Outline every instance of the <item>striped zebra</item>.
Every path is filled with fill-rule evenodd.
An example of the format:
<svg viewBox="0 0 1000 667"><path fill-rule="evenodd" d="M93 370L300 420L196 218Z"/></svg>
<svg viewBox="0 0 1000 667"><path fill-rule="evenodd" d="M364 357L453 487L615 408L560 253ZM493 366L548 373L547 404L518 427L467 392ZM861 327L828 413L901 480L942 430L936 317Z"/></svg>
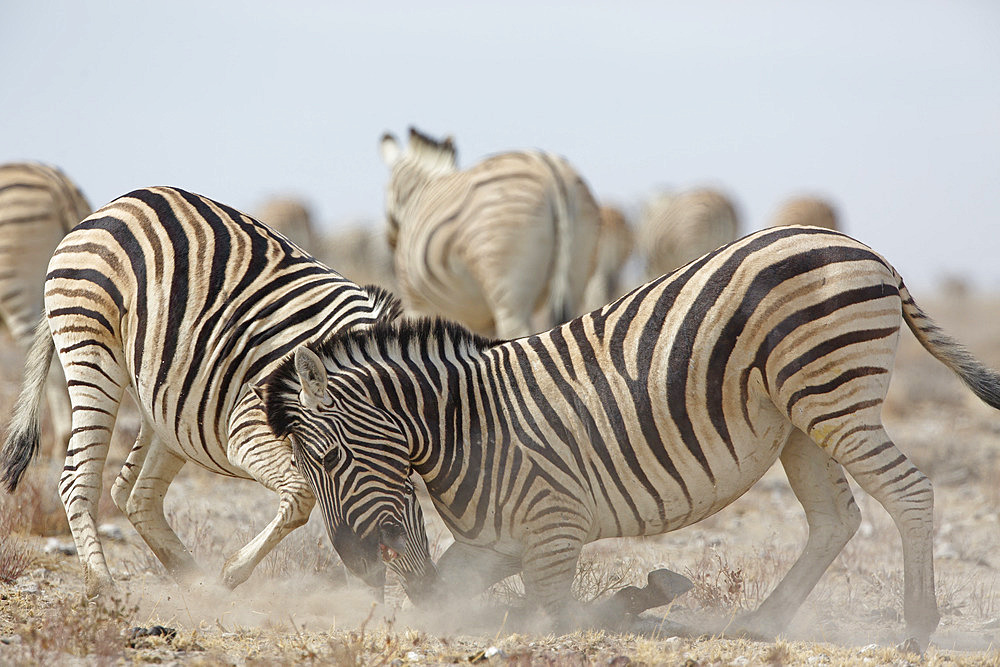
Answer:
<svg viewBox="0 0 1000 667"><path fill-rule="evenodd" d="M313 228L312 218L308 207L299 199L292 197L274 197L269 199L256 210L255 215L256 219L265 223L313 255L316 251L316 235Z"/></svg>
<svg viewBox="0 0 1000 667"><path fill-rule="evenodd" d="M728 197L714 189L702 188L670 194L661 194L648 201L643 209L637 235L637 243L645 259L647 279L652 279L676 269L708 252L737 239L740 234L740 226L735 209Z"/></svg>
<svg viewBox="0 0 1000 667"><path fill-rule="evenodd" d="M0 166L0 319L24 353L29 351L35 327L41 317L45 268L57 244L70 229L91 212L90 205L75 184L58 168L37 163L8 163ZM70 432L70 406L64 378L58 364L53 364L47 385L47 397L57 447L63 447L68 443Z"/></svg>
<svg viewBox="0 0 1000 667"><path fill-rule="evenodd" d="M391 134L382 136L381 155L392 174L387 189L387 237L394 250L397 281L411 309L419 313L440 315L462 322L477 331L506 338L530 334L534 312L547 305L547 325L563 322L582 311L582 295L591 272L599 222L597 205L585 182L562 157L538 151L512 152L495 155L464 171L458 171L453 140L436 141L411 128L409 143L404 152Z"/></svg>
<svg viewBox="0 0 1000 667"><path fill-rule="evenodd" d="M787 227L760 231L705 255L682 269L639 287L613 303L546 332L502 343L478 337L456 324L429 320L380 326L299 348L264 384L265 410L276 433L292 433L305 462L379 455L397 460L384 466L387 496L412 469L423 477L434 504L457 540L438 561L438 571L449 590L469 592L521 571L527 595L561 620L569 618L571 584L582 545L602 537L658 535L698 522L735 501L779 458L806 515L810 535L801 556L757 611L743 621L743 628L768 635L781 630L861 523L845 470L890 513L902 538L905 581L905 615L909 637L923 648L938 622L932 558L932 486L884 431L880 415L903 321L929 352L946 364L985 402L1000 409L1000 378L942 332L916 305L898 273L877 253L845 235L817 228Z"/></svg>
<svg viewBox="0 0 1000 667"><path fill-rule="evenodd" d="M792 198L784 202L778 210L771 222L771 226L804 225L813 226L834 230L839 230L838 217L832 204L826 200L818 197L806 196Z"/></svg>
<svg viewBox="0 0 1000 667"><path fill-rule="evenodd" d="M634 245L634 235L622 211L616 207L604 205L599 208L599 232L593 272L587 285L583 301L585 311L596 310L622 294L621 275L624 267L631 255Z"/></svg>
<svg viewBox="0 0 1000 667"><path fill-rule="evenodd" d="M44 375L56 351L66 374L73 411L72 435L59 488L85 574L86 592L91 597L114 588L95 525L103 469L120 401L127 390L135 400L142 418L138 436L110 492L113 500L168 571L185 584L200 577L194 560L164 518L163 499L171 482L187 461L224 476L256 480L279 496L277 514L259 534L224 563L222 584L232 588L246 580L262 558L287 534L307 521L318 491L331 539L348 568L376 587L384 581L385 566L366 555L375 547L405 575L423 571L429 559L426 541L404 543L404 534L420 537L423 520L411 488L401 481L396 497L366 497L366 483L379 463L358 459L348 464L336 504L328 475L300 474L290 444L269 430L255 386L282 357L301 344L319 342L337 332L397 317L398 302L382 290L361 288L318 262L273 230L227 206L175 188L138 189L114 201L79 223L59 244L49 264L45 285L45 312L27 362L26 380L0 458L4 483L12 493L38 447L37 409Z"/></svg>

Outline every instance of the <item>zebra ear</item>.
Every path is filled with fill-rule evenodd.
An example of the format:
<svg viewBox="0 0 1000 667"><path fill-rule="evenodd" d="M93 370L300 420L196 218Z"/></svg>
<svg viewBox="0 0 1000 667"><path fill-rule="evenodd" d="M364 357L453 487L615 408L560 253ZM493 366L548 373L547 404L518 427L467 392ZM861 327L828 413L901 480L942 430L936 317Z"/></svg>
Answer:
<svg viewBox="0 0 1000 667"><path fill-rule="evenodd" d="M294 354L294 363L301 387L300 398L307 408L314 409L319 405L329 405L331 401L327 393L327 371L320 357L310 349L304 345L296 348Z"/></svg>
<svg viewBox="0 0 1000 667"><path fill-rule="evenodd" d="M399 159L401 152L399 145L395 136L387 132L382 137L380 143L380 153L383 161L387 166L392 167Z"/></svg>

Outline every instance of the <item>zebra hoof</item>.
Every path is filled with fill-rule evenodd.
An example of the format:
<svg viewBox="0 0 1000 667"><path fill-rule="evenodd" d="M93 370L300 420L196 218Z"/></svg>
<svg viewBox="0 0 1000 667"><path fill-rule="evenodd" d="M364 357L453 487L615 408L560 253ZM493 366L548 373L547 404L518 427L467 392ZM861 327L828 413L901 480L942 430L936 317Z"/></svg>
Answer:
<svg viewBox="0 0 1000 667"><path fill-rule="evenodd" d="M612 599L622 606L624 613L637 616L647 609L666 605L692 588L694 584L686 577L665 568L648 573L647 578L647 585L641 589L630 585L618 591Z"/></svg>

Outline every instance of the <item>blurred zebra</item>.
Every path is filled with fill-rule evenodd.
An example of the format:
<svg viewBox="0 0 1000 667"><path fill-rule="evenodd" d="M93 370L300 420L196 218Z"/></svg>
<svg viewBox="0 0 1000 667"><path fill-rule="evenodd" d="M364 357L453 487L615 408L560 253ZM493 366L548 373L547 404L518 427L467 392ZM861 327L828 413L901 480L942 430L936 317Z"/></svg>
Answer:
<svg viewBox="0 0 1000 667"><path fill-rule="evenodd" d="M221 582L232 588L246 580L262 558L289 532L305 523L314 504L314 488L326 499L333 496L328 475L303 477L293 460L292 447L268 428L255 386L295 346L320 341L339 331L397 317L399 302L378 288L360 288L300 250L270 228L221 203L174 188L157 187L133 191L93 213L62 239L49 264L45 287L46 320L41 321L28 361L25 384L0 457L5 485L13 492L38 446L37 404L44 372L56 350L68 381L73 409L73 430L59 489L85 573L86 593L92 596L114 588L95 525L103 468L120 401L127 390L134 397L142 419L138 436L111 491L112 499L170 573L186 583L199 574L191 555L165 520L162 501L172 480L187 461L225 476L254 479L279 495L279 506L275 519L224 564ZM384 580L382 561L365 559L371 545L378 545L389 562L410 549L400 564L423 571L423 563L413 564L415 552L428 559L426 543L404 545L404 525L420 534L422 518L412 492L403 500L365 496L365 481L377 463L359 459L350 463L338 504L320 503L334 545L347 566L374 587Z"/></svg>
<svg viewBox="0 0 1000 667"><path fill-rule="evenodd" d="M527 595L564 621L581 545L600 538L659 534L694 524L738 499L779 458L806 516L810 532L802 555L757 611L741 623L749 630L771 633L781 631L860 524L860 514L843 469L886 508L901 534L905 579L905 616L909 635L922 648L938 622L932 560L932 485L891 441L880 420L902 323L984 401L1000 409L1000 378L939 329L915 304L898 273L879 255L848 236L813 228L785 227L761 231L712 252L683 269L647 283L605 307L541 334L505 342L482 339L453 323L427 320L388 325L335 337L313 349L304 346L269 379L264 388L266 416L278 433L292 432L307 461L375 456L399 457L397 464L383 466L388 496L412 468L423 477L437 510L457 540L438 561L438 571L451 593L464 596L521 570ZM321 398L332 407L315 410Z"/></svg>
<svg viewBox="0 0 1000 667"><path fill-rule="evenodd" d="M309 209L303 201L293 197L273 197L258 208L255 214L256 219L265 223L308 252L312 254L316 253L317 238Z"/></svg>
<svg viewBox="0 0 1000 667"><path fill-rule="evenodd" d="M462 322L477 331L507 338L530 334L532 313L546 305L548 323L563 322L581 311L583 293L590 275L599 224L597 204L584 181L562 157L536 151L502 153L491 157L465 171L457 170L455 146L450 138L440 143L411 128L409 144L403 152L392 134L382 136L381 155L392 173L387 188L388 241L394 250L397 281L412 310L421 313L442 315Z"/></svg>
<svg viewBox="0 0 1000 667"><path fill-rule="evenodd" d="M723 193L705 188L655 196L647 202L642 211L638 232L638 246L645 259L647 280L669 272L739 237L740 227L733 204Z"/></svg>
<svg viewBox="0 0 1000 667"><path fill-rule="evenodd" d="M604 205L599 208L599 231L593 272L587 284L583 301L583 312L599 308L622 294L621 277L624 266L630 257L634 246L634 235L622 211L616 207Z"/></svg>
<svg viewBox="0 0 1000 667"><path fill-rule="evenodd" d="M829 202L821 198L809 196L800 196L785 201L774 216L771 226L803 225L814 226L834 230L839 230L838 217L834 208Z"/></svg>
<svg viewBox="0 0 1000 667"><path fill-rule="evenodd" d="M318 240L315 253L317 258L329 266L335 267L344 276L359 284L373 284L393 292L399 291L395 280L392 251L386 240L384 225L360 222L351 224L345 228L321 235Z"/></svg>
<svg viewBox="0 0 1000 667"><path fill-rule="evenodd" d="M58 243L71 228L91 212L90 205L77 186L58 168L37 163L8 163L0 166L0 322L7 327L19 347L27 354L35 328L42 315L43 286L47 264ZM60 365L53 364L46 389L56 448L60 452L69 441L71 422L69 397Z"/></svg>

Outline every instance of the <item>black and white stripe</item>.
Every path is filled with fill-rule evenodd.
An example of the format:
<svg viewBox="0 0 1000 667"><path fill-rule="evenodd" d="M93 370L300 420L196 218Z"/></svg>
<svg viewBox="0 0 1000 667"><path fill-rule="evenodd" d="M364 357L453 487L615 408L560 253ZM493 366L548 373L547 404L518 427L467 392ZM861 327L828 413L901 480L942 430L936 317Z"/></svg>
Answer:
<svg viewBox="0 0 1000 667"><path fill-rule="evenodd" d="M393 136L386 133L381 142L382 158L392 171L387 191L388 240L394 249L396 278L411 310L428 315L441 315L459 321L479 332L514 338L537 330L531 323L535 311L542 310L547 327L581 313L583 294L593 266L599 224L597 205L586 183L563 158L539 151L501 153L462 171L457 170L455 147L450 138L440 143L411 129L408 147L402 151Z"/></svg>
<svg viewBox="0 0 1000 667"><path fill-rule="evenodd" d="M441 577L453 587L483 586L521 570L528 595L553 612L564 613L582 544L604 537L654 535L691 525L735 501L779 458L810 523L808 543L798 561L745 626L773 633L783 628L861 521L844 470L885 507L901 532L905 575L905 614L910 635L923 647L938 621L933 585L931 484L896 447L881 424L880 411L889 383L901 324L905 322L928 350L950 367L987 403L1000 408L1000 378L940 331L916 306L898 274L881 256L846 235L816 228L784 227L757 232L642 286L605 307L541 334L504 342L485 340L453 324L427 321L381 326L331 339L314 353L298 350L295 358L316 363L280 369L267 387L268 420L287 425L316 458L362 456L381 461L386 493L393 494L411 466L423 477L435 505L457 540L437 564ZM315 411L302 397L323 395L326 407ZM314 383L306 387L301 378L306 368Z"/></svg>
<svg viewBox="0 0 1000 667"><path fill-rule="evenodd" d="M0 319L25 353L30 348L36 325L42 315L43 286L47 264L58 243L71 228L91 212L89 204L77 186L58 168L37 163L8 163L0 166ZM54 364L47 387L47 397L56 441L60 447L65 447L70 435L70 404L60 366Z"/></svg>
<svg viewBox="0 0 1000 667"><path fill-rule="evenodd" d="M398 301L380 290L361 288L309 256L275 231L227 206L172 187L140 189L115 200L77 225L59 244L49 264L45 287L45 316L29 356L25 387L0 458L7 487L13 491L38 446L37 407L44 371L55 351L65 372L73 408L73 428L59 489L84 569L88 595L113 586L95 526L102 472L120 401L127 390L135 400L141 415L140 433L110 494L169 572L186 581L198 573L192 557L163 517L163 498L175 474L189 461L218 474L256 480L279 495L279 508L273 520L223 566L222 582L232 588L247 579L258 562L290 531L306 522L315 502L313 488L294 466L291 445L268 428L255 386L288 352L305 343L318 343L336 333L398 316ZM383 581L384 568L377 556L381 534L391 529L393 540L382 540L383 554L391 560L404 549L403 533L419 534L422 522L414 496L400 491L395 498L365 495L365 486L352 482L336 494L323 487L321 507L337 551L351 569L374 585ZM427 542L409 545L427 561ZM365 470L346 465L343 480Z"/></svg>

